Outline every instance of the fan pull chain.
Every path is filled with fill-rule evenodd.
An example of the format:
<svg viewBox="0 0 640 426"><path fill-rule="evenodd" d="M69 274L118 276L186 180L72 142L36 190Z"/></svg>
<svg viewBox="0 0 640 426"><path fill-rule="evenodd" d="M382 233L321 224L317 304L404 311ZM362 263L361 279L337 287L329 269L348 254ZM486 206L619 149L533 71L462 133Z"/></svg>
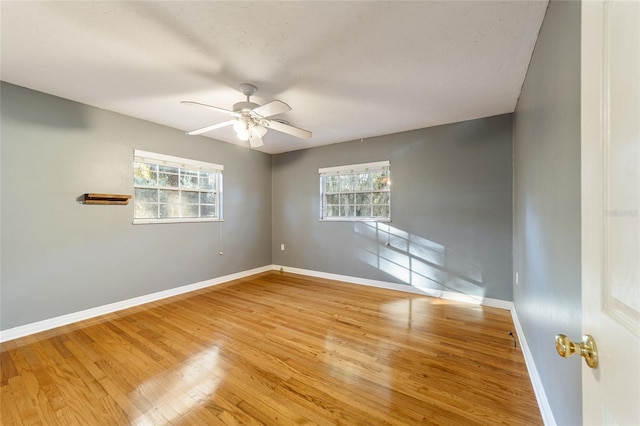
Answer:
<svg viewBox="0 0 640 426"><path fill-rule="evenodd" d="M219 255L222 256L223 254L223 223L221 220L219 223Z"/></svg>

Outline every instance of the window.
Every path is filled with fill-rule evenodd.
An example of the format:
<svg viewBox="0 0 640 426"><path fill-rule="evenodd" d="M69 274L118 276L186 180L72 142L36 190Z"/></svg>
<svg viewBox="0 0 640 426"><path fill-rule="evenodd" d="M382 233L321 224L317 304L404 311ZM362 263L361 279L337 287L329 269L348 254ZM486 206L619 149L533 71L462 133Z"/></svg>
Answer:
<svg viewBox="0 0 640 426"><path fill-rule="evenodd" d="M351 220L364 221L390 221L390 161L379 162L324 168L319 169L321 198L321 220L347 221Z"/></svg>
<svg viewBox="0 0 640 426"><path fill-rule="evenodd" d="M215 164L143 151L134 150L134 224L215 221L222 220L222 178L223 166Z"/></svg>

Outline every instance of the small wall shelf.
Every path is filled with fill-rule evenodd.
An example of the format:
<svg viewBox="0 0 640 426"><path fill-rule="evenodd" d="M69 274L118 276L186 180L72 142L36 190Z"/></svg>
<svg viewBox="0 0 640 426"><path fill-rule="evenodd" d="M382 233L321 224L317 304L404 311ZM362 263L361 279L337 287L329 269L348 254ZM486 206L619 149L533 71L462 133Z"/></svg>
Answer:
<svg viewBox="0 0 640 426"><path fill-rule="evenodd" d="M109 194L88 193L83 194L83 204L106 205L127 205L129 199L133 196L129 195Z"/></svg>

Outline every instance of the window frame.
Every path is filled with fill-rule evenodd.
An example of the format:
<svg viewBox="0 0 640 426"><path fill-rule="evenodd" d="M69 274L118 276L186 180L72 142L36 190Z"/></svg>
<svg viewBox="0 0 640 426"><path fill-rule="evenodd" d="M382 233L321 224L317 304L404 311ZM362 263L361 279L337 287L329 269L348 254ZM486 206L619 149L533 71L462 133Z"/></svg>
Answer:
<svg viewBox="0 0 640 426"><path fill-rule="evenodd" d="M223 174L224 166L217 164L140 150L134 150L134 154L132 166L133 171L134 213L133 224L155 224L178 223L219 222L223 221ZM138 201L136 195L136 189L154 189L158 191L157 201L148 204L157 204L159 209L162 204L171 204L160 202L160 191L174 191L180 194L184 191L203 193L214 193L216 198L215 203L203 203L199 197L198 203L176 203L180 205L188 204L200 206L197 214L201 215L201 206L215 205L215 217L176 217L162 218L158 217L152 218L135 218ZM215 173L215 187L213 191L201 188L199 182L196 188L181 187L179 180L178 187L160 186L157 180L155 185L135 184L135 163L153 164L159 166L178 168L178 176L181 176L183 170L200 175L200 172Z"/></svg>
<svg viewBox="0 0 640 426"><path fill-rule="evenodd" d="M318 171L320 178L320 221L329 222L351 222L355 221L360 222L391 222L391 171L390 160L374 162L321 168ZM387 186L385 190L373 189L356 190L355 188L351 190L345 191L341 189L336 192L326 192L325 178L329 176L338 176L368 174L380 173L381 172L386 172ZM336 206L333 204L326 204L327 196L333 196L337 195L341 197L349 194L353 194L353 216L326 216L327 206ZM371 197L373 193L387 193L388 202L381 205L387 206L388 216L356 216L356 205L370 205L373 213L373 208L376 204ZM369 202L365 204L357 204L358 194L368 194L370 198ZM341 201L337 206L342 206Z"/></svg>

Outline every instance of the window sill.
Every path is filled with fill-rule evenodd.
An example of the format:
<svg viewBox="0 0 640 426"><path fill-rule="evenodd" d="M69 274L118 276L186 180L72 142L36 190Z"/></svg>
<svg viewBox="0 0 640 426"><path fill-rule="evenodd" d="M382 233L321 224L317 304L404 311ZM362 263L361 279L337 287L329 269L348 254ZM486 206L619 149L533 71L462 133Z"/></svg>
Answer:
<svg viewBox="0 0 640 426"><path fill-rule="evenodd" d="M388 218L361 218L355 217L353 218L341 217L339 218L322 218L318 220L321 222L377 222L390 223L392 219Z"/></svg>
<svg viewBox="0 0 640 426"><path fill-rule="evenodd" d="M188 223L213 222L223 222L223 219L213 218L173 218L169 219L134 219L132 223L135 225L153 224Z"/></svg>

